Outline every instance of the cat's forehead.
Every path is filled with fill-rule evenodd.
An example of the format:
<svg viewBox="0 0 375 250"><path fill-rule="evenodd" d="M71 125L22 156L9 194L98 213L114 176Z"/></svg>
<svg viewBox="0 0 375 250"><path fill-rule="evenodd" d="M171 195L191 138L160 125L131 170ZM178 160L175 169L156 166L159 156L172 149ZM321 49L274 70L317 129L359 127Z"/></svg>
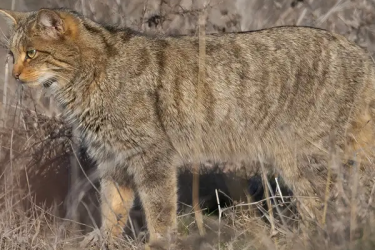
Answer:
<svg viewBox="0 0 375 250"><path fill-rule="evenodd" d="M18 49L19 51L19 48L24 47L21 45L25 44L27 35L24 29L22 28L18 28L17 30L16 28L12 34L10 46L10 49L15 50L13 49Z"/></svg>
<svg viewBox="0 0 375 250"><path fill-rule="evenodd" d="M17 49L19 50L27 45L30 41L30 37L32 36L31 31L32 33L31 28L32 26L35 22L36 17L35 13L31 13L28 17L21 20L19 22L16 27L15 26L11 34L10 41L10 48L13 49Z"/></svg>

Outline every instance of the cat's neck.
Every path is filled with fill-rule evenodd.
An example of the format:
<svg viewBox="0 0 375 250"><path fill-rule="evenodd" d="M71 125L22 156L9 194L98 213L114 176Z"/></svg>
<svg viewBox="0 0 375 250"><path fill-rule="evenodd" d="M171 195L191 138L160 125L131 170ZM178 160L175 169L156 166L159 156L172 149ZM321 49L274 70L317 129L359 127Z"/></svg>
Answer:
<svg viewBox="0 0 375 250"><path fill-rule="evenodd" d="M116 92L120 83L111 75L115 69L121 66L122 70L133 72L139 63L139 58L133 56L126 65L122 64L114 65L114 61L128 57L129 50L133 50L137 47L132 40L134 38L148 39L140 34L128 28L120 29L109 27L104 27L91 21L82 23L84 27L82 37L82 42L80 42L81 60L81 65L74 78L64 86L56 91L56 98L66 112L66 117L72 122L82 123L82 119L86 119L91 110L101 113L105 113L106 106L102 102L110 102L112 98L116 98ZM114 69L107 69L112 66ZM132 51L131 54L137 53Z"/></svg>

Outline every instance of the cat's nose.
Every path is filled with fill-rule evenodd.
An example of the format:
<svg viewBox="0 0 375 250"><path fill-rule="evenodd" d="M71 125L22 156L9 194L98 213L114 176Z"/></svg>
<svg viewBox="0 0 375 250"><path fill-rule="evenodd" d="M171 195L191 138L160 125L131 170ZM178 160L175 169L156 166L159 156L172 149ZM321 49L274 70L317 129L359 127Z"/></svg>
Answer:
<svg viewBox="0 0 375 250"><path fill-rule="evenodd" d="M23 66L20 64L18 63L14 65L12 72L13 77L17 80L20 80L20 77L23 70Z"/></svg>
<svg viewBox="0 0 375 250"><path fill-rule="evenodd" d="M20 79L20 75L22 74L18 71L13 71L12 74L13 72L13 76L18 82Z"/></svg>

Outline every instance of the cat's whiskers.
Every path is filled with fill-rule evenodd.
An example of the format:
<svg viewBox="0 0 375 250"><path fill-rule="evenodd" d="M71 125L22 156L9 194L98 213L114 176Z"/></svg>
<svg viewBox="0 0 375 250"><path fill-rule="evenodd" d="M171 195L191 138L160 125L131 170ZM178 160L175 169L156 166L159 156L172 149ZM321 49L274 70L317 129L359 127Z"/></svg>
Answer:
<svg viewBox="0 0 375 250"><path fill-rule="evenodd" d="M54 76L58 76L56 77L62 78L67 81L69 81L68 79L57 72L52 72L49 70L57 70L61 68L51 68L47 69L39 70L39 73L47 73L47 75L51 75L48 77L51 78ZM42 76L43 78L46 76Z"/></svg>
<svg viewBox="0 0 375 250"><path fill-rule="evenodd" d="M39 77L38 82L41 84L45 82L48 78L59 78L54 80L56 81L59 80L66 84L67 83L71 82L72 80L69 79L64 76L60 73L55 71L56 72L51 72L51 70L61 70L65 68L55 67L54 68L42 69L37 72L42 73L46 73L46 75L44 75L41 77ZM94 75L92 74L88 74L78 82L74 83L75 84L80 84L88 79ZM47 74L47 78L46 76Z"/></svg>

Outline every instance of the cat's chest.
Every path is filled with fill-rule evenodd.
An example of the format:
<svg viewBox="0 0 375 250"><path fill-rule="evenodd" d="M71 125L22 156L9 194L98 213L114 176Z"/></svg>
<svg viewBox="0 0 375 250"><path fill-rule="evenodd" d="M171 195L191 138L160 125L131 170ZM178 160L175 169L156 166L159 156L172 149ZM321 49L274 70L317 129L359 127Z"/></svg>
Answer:
<svg viewBox="0 0 375 250"><path fill-rule="evenodd" d="M131 157L138 154L137 148L130 148L126 149L126 144L118 140L113 139L111 140L102 136L102 135L94 133L90 131L85 131L87 132L82 133L83 139L88 151L89 155L100 165L105 164L109 164L113 166L122 165Z"/></svg>
<svg viewBox="0 0 375 250"><path fill-rule="evenodd" d="M97 160L105 158L111 158L114 154L113 150L105 141L104 142L102 137L100 137L96 134L91 132L92 131L84 131L80 130L81 137L84 144L87 149L89 154L93 159Z"/></svg>

